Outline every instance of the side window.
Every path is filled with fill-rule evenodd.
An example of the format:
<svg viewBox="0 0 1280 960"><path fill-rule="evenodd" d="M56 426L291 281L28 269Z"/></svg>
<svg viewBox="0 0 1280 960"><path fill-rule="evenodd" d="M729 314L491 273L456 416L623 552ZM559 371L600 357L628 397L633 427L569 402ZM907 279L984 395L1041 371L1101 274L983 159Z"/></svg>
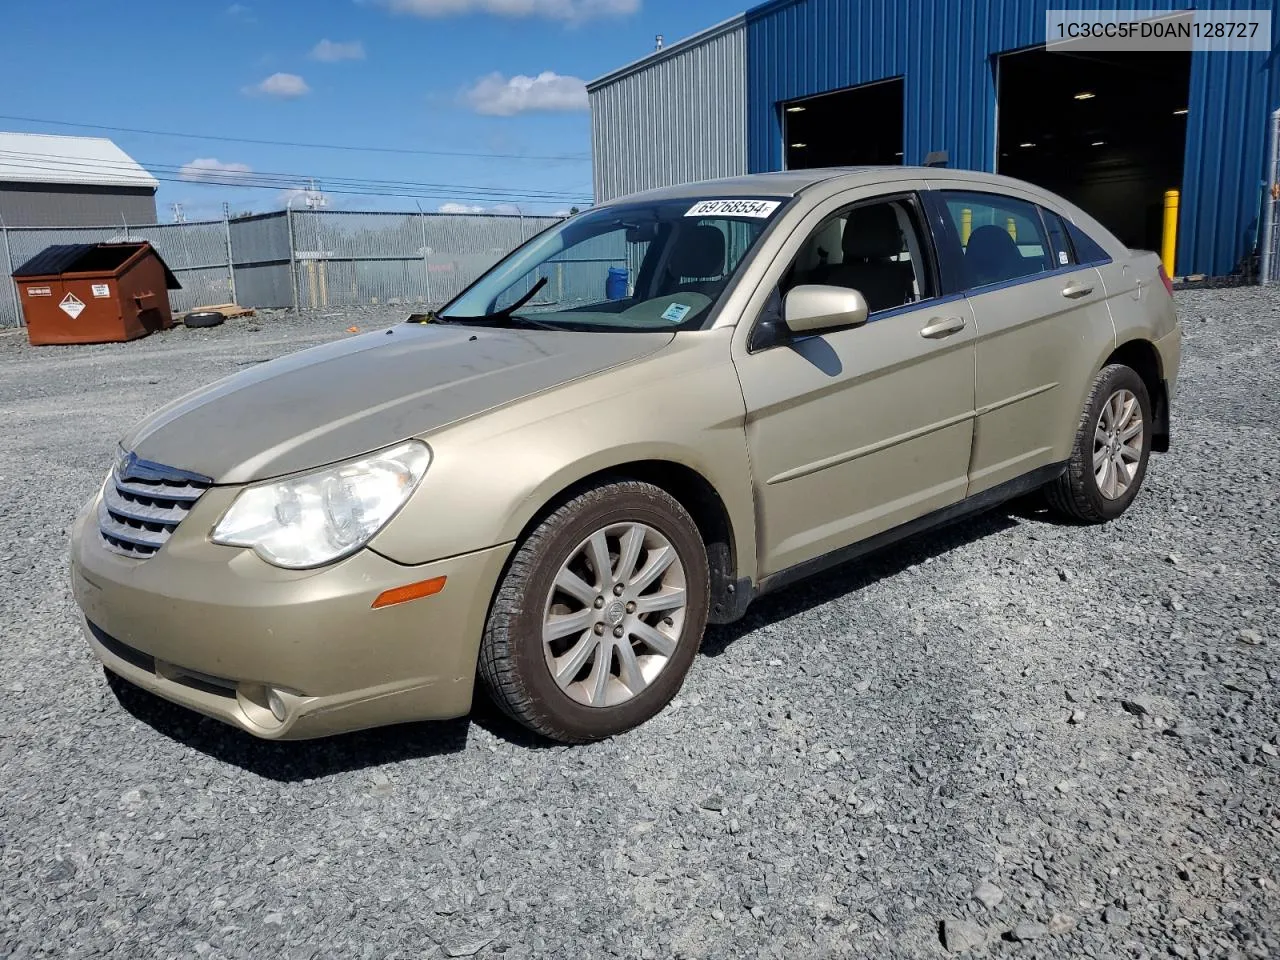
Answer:
<svg viewBox="0 0 1280 960"><path fill-rule="evenodd" d="M1056 268L1050 245L1038 208L1029 202L994 194L945 191L942 195L944 209L958 236L963 253L963 274L965 287L976 287L1018 279Z"/></svg>
<svg viewBox="0 0 1280 960"><path fill-rule="evenodd" d="M1048 233L1053 265L1060 267L1071 265L1076 262L1070 243L1067 239L1066 228L1061 218L1055 213L1044 208L1040 208L1044 223Z"/></svg>
<svg viewBox="0 0 1280 960"><path fill-rule="evenodd" d="M1078 263L1087 263L1109 262L1111 258L1101 246L1073 223L1069 221L1064 221L1068 236L1073 246Z"/></svg>
<svg viewBox="0 0 1280 960"><path fill-rule="evenodd" d="M861 292L872 314L920 301L936 295L918 210L913 198L904 196L853 205L824 220L807 239L788 271L782 284L782 292L803 284L821 284L847 287Z"/></svg>

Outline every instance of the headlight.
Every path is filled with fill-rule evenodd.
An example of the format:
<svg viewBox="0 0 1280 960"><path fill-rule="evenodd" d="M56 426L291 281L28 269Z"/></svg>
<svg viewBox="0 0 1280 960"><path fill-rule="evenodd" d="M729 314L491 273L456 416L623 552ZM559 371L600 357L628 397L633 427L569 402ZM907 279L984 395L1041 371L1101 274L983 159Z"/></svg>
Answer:
<svg viewBox="0 0 1280 960"><path fill-rule="evenodd" d="M359 460L335 466L304 476L251 486L241 492L215 527L211 540L220 544L253 548L266 562L292 569L315 567L345 557L365 545L404 505L427 470L431 457L428 446L418 441L409 441Z"/></svg>

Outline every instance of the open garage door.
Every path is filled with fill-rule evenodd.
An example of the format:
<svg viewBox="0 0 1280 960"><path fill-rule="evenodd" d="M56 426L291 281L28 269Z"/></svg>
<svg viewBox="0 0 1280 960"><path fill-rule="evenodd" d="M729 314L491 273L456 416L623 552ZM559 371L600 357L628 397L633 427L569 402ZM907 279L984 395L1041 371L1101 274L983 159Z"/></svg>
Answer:
<svg viewBox="0 0 1280 960"><path fill-rule="evenodd" d="M1051 189L1087 210L1129 246L1160 250L1163 192L1182 188L1191 52L1094 53L1049 51L1038 48L998 57L998 114L997 171Z"/></svg>
<svg viewBox="0 0 1280 960"><path fill-rule="evenodd" d="M903 156L904 86L902 78L893 78L782 104L786 169L797 169L849 165L901 164Z"/></svg>

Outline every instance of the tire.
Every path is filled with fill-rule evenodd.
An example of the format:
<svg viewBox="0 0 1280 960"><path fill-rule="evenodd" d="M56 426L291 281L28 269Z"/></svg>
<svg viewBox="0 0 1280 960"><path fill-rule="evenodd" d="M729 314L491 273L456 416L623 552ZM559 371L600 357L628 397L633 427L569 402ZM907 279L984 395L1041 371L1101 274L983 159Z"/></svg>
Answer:
<svg viewBox="0 0 1280 960"><path fill-rule="evenodd" d="M1045 486L1045 497L1050 507L1062 515L1080 522L1094 524L1112 520L1124 513L1136 497L1144 478L1151 450L1153 421L1150 398L1142 378L1130 367L1114 364L1103 368L1095 379L1083 412L1065 474ZM1132 459L1119 447L1112 446L1112 432L1104 415L1112 422L1127 411L1129 396L1136 402L1140 431L1134 439L1139 439L1137 459ZM1115 432L1117 443L1120 436L1131 432L1135 425L1131 413ZM1100 481L1095 469L1095 456L1104 457L1110 470ZM1125 473L1118 473L1109 450L1117 450L1125 464ZM1129 481L1121 488L1116 481L1127 475Z"/></svg>
<svg viewBox="0 0 1280 960"><path fill-rule="evenodd" d="M215 311L189 312L184 318L184 326L197 328L212 327L222 324L226 318L222 313Z"/></svg>
<svg viewBox="0 0 1280 960"><path fill-rule="evenodd" d="M481 645L478 673L491 698L509 716L542 736L569 744L605 739L637 726L660 712L679 690L697 652L707 620L710 590L706 549L694 521L676 500L655 485L634 481L618 481L578 494L544 519L519 545L493 599ZM598 578L591 560L602 532L609 570ZM672 607L682 587L683 608ZM675 560L664 567L661 561L673 554ZM559 583L571 584L574 593L566 592ZM650 583L643 579L661 567Z"/></svg>

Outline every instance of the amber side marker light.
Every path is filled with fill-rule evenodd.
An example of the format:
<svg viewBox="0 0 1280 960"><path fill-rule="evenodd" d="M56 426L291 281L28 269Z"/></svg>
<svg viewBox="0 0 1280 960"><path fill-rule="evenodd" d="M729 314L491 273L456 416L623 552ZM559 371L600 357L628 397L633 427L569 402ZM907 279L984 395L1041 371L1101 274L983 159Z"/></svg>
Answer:
<svg viewBox="0 0 1280 960"><path fill-rule="evenodd" d="M438 594L445 587L446 577L441 576L430 579L386 590L373 601L372 608L376 609Z"/></svg>

